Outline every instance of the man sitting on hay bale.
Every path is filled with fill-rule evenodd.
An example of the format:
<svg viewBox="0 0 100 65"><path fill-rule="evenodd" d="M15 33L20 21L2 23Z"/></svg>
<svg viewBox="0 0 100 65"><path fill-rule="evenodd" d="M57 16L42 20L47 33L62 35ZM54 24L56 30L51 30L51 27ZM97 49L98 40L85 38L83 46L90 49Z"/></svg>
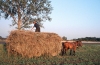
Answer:
<svg viewBox="0 0 100 65"><path fill-rule="evenodd" d="M35 27L36 27L35 32L40 32L40 28L39 24L35 21L33 23L34 25L32 29Z"/></svg>

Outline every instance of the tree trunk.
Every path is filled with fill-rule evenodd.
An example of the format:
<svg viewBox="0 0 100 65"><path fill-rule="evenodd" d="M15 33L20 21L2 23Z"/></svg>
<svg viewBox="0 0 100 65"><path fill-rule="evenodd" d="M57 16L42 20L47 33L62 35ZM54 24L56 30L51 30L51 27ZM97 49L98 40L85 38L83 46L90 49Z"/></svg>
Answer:
<svg viewBox="0 0 100 65"><path fill-rule="evenodd" d="M21 16L20 7L18 5L18 30L21 30L21 24L22 20L21 22Z"/></svg>
<svg viewBox="0 0 100 65"><path fill-rule="evenodd" d="M21 20L19 18L18 23L18 30L21 30Z"/></svg>

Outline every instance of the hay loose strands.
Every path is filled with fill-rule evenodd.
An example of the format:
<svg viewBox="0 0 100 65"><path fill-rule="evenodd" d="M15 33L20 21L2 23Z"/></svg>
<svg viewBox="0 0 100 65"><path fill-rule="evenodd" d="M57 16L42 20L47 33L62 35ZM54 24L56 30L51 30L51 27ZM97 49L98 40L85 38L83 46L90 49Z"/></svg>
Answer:
<svg viewBox="0 0 100 65"><path fill-rule="evenodd" d="M58 55L61 51L62 43L61 45L61 40L62 40L60 36L58 34L54 33L42 32L38 32L26 31L20 30L22 31L14 30L16 31L12 31L8 37L6 41L7 46L8 54L19 54L23 56L24 57L30 57L28 58L34 57L38 57L42 55L49 55L54 56Z"/></svg>

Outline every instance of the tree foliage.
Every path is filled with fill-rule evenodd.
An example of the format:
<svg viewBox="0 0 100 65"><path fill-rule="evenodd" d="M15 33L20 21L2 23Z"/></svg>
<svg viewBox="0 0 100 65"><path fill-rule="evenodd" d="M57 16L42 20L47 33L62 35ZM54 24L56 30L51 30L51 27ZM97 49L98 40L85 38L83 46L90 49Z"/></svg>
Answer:
<svg viewBox="0 0 100 65"><path fill-rule="evenodd" d="M0 17L4 17L6 19L12 18L13 19L12 26L17 25L17 29L21 29L29 27L30 24L35 20L39 22L40 23L47 20L50 21L51 19L49 15L50 13L51 15L52 7L50 3L52 2L48 0L0 0Z"/></svg>
<svg viewBox="0 0 100 65"><path fill-rule="evenodd" d="M63 36L62 38L63 40L67 40L67 37Z"/></svg>
<svg viewBox="0 0 100 65"><path fill-rule="evenodd" d="M87 41L100 41L100 38L92 37L87 37L83 38L74 39L72 40L76 40Z"/></svg>

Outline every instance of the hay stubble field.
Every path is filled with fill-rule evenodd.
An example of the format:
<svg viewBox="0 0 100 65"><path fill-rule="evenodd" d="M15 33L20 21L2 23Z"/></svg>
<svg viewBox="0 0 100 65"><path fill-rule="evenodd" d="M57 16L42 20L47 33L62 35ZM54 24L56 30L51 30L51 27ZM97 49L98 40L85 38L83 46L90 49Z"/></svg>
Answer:
<svg viewBox="0 0 100 65"><path fill-rule="evenodd" d="M24 58L20 56L16 56L18 55L14 56L14 55L8 56L5 46L5 44L1 43L0 44L0 65L100 65L100 44L98 43L83 43L83 47L79 47L81 48L77 49L76 54L76 56L70 56L69 53L69 51L66 55L62 56L60 54L56 56L44 56L29 58Z"/></svg>

